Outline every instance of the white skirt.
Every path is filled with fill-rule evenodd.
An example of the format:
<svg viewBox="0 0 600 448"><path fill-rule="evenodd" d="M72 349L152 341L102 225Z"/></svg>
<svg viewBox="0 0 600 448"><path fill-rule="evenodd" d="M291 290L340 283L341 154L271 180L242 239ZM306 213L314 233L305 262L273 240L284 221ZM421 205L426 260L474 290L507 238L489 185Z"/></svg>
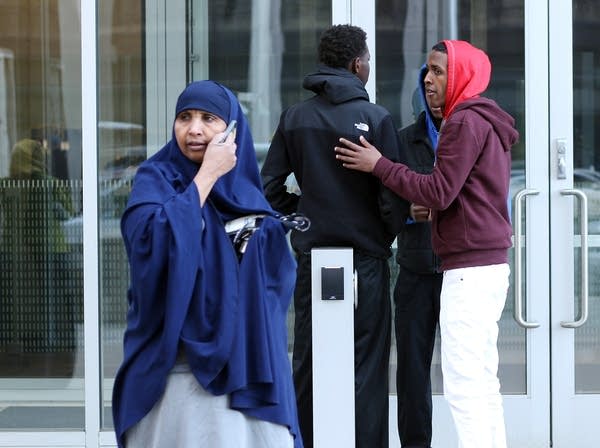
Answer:
<svg viewBox="0 0 600 448"><path fill-rule="evenodd" d="M229 408L229 396L215 396L206 391L197 381L186 365L177 365L168 376L165 392L162 397L145 417L125 433L125 448L293 448L293 437L287 427L247 416L238 411Z"/></svg>

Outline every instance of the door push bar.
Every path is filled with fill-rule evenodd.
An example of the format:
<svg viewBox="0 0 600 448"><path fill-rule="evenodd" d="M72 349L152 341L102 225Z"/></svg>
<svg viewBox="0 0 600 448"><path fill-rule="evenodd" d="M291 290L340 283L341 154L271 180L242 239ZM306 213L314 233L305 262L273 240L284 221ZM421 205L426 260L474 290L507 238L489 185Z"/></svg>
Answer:
<svg viewBox="0 0 600 448"><path fill-rule="evenodd" d="M571 321L562 321L561 326L565 328L576 328L580 327L587 321L588 317L589 291L588 293L588 212L587 197L581 190L575 189L567 189L559 191L562 196L574 196L579 199L580 209L580 237L581 241L580 260L581 265L580 272L580 316L577 320Z"/></svg>
<svg viewBox="0 0 600 448"><path fill-rule="evenodd" d="M581 242L580 261L581 265L580 274L580 284L581 288L580 301L580 316L577 320L571 321L562 321L561 326L565 328L576 328L580 327L587 321L589 312L588 269L588 216L587 197L581 190L575 189L566 189L559 192L564 196L568 195L577 197L580 203L580 234ZM539 194L539 190L526 189L519 192L515 197L515 237L514 241L515 251L515 294L514 317L517 323L524 328L535 328L539 327L539 323L526 321L523 317L522 312L523 305L522 292L522 255L521 250L522 228L522 199L529 195L535 195Z"/></svg>
<svg viewBox="0 0 600 448"><path fill-rule="evenodd" d="M526 196L539 194L539 191L534 189L525 189L518 192L515 196L515 217L514 254L515 266L514 287L515 291L514 300L514 319L520 326L527 329L536 328L541 325L537 322L526 321L522 313L523 304L522 285L522 253L521 249L522 231L522 204L523 200Z"/></svg>

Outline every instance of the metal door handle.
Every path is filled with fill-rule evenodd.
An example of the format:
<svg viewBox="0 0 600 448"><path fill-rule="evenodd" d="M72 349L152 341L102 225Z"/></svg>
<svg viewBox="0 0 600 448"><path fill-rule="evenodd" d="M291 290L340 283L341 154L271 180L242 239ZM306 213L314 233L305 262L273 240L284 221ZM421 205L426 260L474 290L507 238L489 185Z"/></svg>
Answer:
<svg viewBox="0 0 600 448"><path fill-rule="evenodd" d="M533 189L525 189L518 192L515 196L515 216L514 255L515 272L514 281L515 298L514 301L514 319L522 328L536 328L541 325L537 322L529 322L524 319L522 313L523 302L522 295L522 257L521 250L522 228L522 202L523 198L529 195L537 195L540 191Z"/></svg>
<svg viewBox="0 0 600 448"><path fill-rule="evenodd" d="M580 327L587 321L588 315L588 302L589 298L588 289L588 212L587 197L583 191L576 189L566 189L560 191L561 195L570 195L578 198L580 205L580 227L581 249L580 253L581 259L581 265L580 280L581 284L580 305L581 313L579 319L572 321L562 321L560 326L567 328L576 328Z"/></svg>
<svg viewBox="0 0 600 448"><path fill-rule="evenodd" d="M353 279L354 299L354 309L358 309L358 273L356 269L354 271Z"/></svg>

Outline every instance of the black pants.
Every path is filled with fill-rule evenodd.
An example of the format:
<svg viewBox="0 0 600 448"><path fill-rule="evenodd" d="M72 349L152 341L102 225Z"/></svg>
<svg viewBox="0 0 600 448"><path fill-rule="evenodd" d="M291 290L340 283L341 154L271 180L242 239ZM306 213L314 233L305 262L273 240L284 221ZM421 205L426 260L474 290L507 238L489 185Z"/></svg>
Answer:
<svg viewBox="0 0 600 448"><path fill-rule="evenodd" d="M389 388L389 362L391 327L391 305L389 289L390 275L388 261L354 253L354 267L358 274L358 308L354 312L355 354L355 435L357 448L388 448ZM294 296L295 316L293 359L293 370L298 406L299 421L305 448L313 448L312 405L312 338L311 315L311 264L310 255L299 255L296 287Z"/></svg>
<svg viewBox="0 0 600 448"><path fill-rule="evenodd" d="M430 372L436 332L439 316L442 274L419 274L400 268L394 291L395 313L395 330L397 353L397 372L396 379L398 406L398 431L402 447L413 448L430 447L432 435L432 404Z"/></svg>

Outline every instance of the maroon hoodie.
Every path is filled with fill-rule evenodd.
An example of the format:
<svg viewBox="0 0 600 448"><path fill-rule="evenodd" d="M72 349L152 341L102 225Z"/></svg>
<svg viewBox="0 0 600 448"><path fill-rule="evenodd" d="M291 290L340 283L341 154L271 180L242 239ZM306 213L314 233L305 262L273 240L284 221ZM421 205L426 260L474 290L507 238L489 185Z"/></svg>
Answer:
<svg viewBox="0 0 600 448"><path fill-rule="evenodd" d="M491 68L485 53L463 41L444 41L448 49L448 83L446 94L445 120L442 125L437 148L436 164L431 174L418 174L402 164L394 163L382 156L372 172L389 188L409 201L432 208L432 242L434 251L441 257L441 270L496 264L508 262L508 250L511 246L512 231L507 202L509 187L511 160L510 150L518 138L518 133L514 127L514 119L493 101L479 96L489 83Z"/></svg>

